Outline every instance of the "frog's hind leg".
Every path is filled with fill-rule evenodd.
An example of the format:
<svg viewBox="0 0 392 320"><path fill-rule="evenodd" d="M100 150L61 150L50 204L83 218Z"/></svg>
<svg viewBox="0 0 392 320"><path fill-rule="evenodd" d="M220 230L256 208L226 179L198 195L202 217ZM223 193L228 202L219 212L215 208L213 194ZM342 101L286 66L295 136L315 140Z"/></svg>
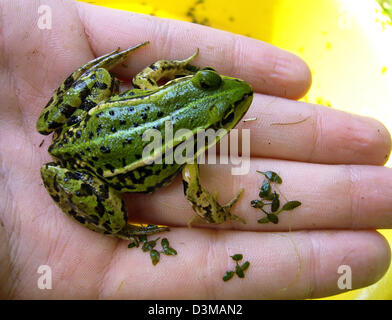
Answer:
<svg viewBox="0 0 392 320"><path fill-rule="evenodd" d="M238 201L244 190L242 188L235 197L224 206L220 205L217 200L217 194L210 194L201 184L199 175L198 164L188 164L183 168L182 175L185 196L192 207L196 214L188 223L188 227L197 222L213 223L218 224L230 220L236 220L245 223L243 219L231 213L230 211L233 205Z"/></svg>
<svg viewBox="0 0 392 320"><path fill-rule="evenodd" d="M117 64L125 60L131 52L138 48L147 44L146 42L120 52L119 49L91 61L79 68L68 77L59 87L42 111L37 123L37 130L42 134L46 135L68 123L72 125L80 120L86 112L92 108L101 101L106 99L119 91L119 82L116 78L111 76L108 70Z"/></svg>
<svg viewBox="0 0 392 320"><path fill-rule="evenodd" d="M95 231L131 241L135 235L151 234L168 230L168 227L149 226L145 227L128 223L128 215L123 201L120 194L112 188L86 170L81 169L75 170L66 169L55 163L47 163L41 169L41 175L45 186L50 195L61 209L74 219L88 228Z"/></svg>
<svg viewBox="0 0 392 320"><path fill-rule="evenodd" d="M159 80L164 79L171 80L179 76L184 76L193 74L199 69L189 64L192 60L196 58L199 52L198 48L195 53L187 59L181 60L161 60L154 63L144 69L133 78L132 82L134 87L140 89L147 90L157 88Z"/></svg>

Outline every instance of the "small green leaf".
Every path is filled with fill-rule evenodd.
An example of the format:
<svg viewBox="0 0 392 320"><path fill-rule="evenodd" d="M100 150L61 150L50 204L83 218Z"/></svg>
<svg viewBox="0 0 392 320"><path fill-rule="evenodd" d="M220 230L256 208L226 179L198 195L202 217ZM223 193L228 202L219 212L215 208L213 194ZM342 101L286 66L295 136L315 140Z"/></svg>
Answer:
<svg viewBox="0 0 392 320"><path fill-rule="evenodd" d="M169 247L167 248L163 248L163 253L167 255L177 255L177 251L173 248Z"/></svg>
<svg viewBox="0 0 392 320"><path fill-rule="evenodd" d="M281 211L288 211L292 210L297 207L301 205L301 202L297 201L291 201L287 202L282 208Z"/></svg>
<svg viewBox="0 0 392 320"><path fill-rule="evenodd" d="M128 244L128 248L132 248L137 247L139 246L135 243L137 242L132 242Z"/></svg>
<svg viewBox="0 0 392 320"><path fill-rule="evenodd" d="M167 238L163 238L161 241L161 245L163 249L168 248L169 248L169 242Z"/></svg>
<svg viewBox="0 0 392 320"><path fill-rule="evenodd" d="M139 241L144 242L148 241L147 240L147 236L145 235L139 235L141 236L137 236L139 237Z"/></svg>
<svg viewBox="0 0 392 320"><path fill-rule="evenodd" d="M159 262L160 258L160 253L156 250L154 249L150 251L150 255L151 259L153 265L155 265Z"/></svg>
<svg viewBox="0 0 392 320"><path fill-rule="evenodd" d="M276 173L272 171L268 171L264 172L260 171L257 170L257 172L264 175L269 181L280 184L282 183L282 180L280 176Z"/></svg>
<svg viewBox="0 0 392 320"><path fill-rule="evenodd" d="M167 255L177 255L177 251L169 246L169 242L167 238L163 238L161 241L161 245L163 250L163 253Z"/></svg>
<svg viewBox="0 0 392 320"><path fill-rule="evenodd" d="M251 204L252 207L260 209L264 207L264 205L263 201L259 200L253 200L252 199Z"/></svg>
<svg viewBox="0 0 392 320"><path fill-rule="evenodd" d="M269 221L275 224L277 224L279 220L278 221L278 216L274 214L268 214L267 217Z"/></svg>
<svg viewBox="0 0 392 320"><path fill-rule="evenodd" d="M226 272L222 279L224 280L222 281L227 281L231 279L234 275L234 272L232 271L226 271Z"/></svg>
<svg viewBox="0 0 392 320"><path fill-rule="evenodd" d="M142 251L145 252L150 251L153 247L152 248L148 242L145 242L142 247Z"/></svg>
<svg viewBox="0 0 392 320"><path fill-rule="evenodd" d="M264 198L268 196L270 194L271 190L271 186L269 181L268 180L264 180L260 189L259 196L260 198Z"/></svg>
<svg viewBox="0 0 392 320"><path fill-rule="evenodd" d="M139 242L135 236L134 239L133 237L131 241L128 245L128 248L139 247Z"/></svg>
<svg viewBox="0 0 392 320"><path fill-rule="evenodd" d="M248 268L250 264L249 261L246 261L241 267L242 271L246 271Z"/></svg>
<svg viewBox="0 0 392 320"><path fill-rule="evenodd" d="M145 252L149 251L155 247L156 245L156 240L150 240L152 241L145 242L142 247L142 250Z"/></svg>
<svg viewBox="0 0 392 320"><path fill-rule="evenodd" d="M279 193L278 195L275 191L274 194L274 196L272 200L271 209L272 212L276 212L279 208L280 206Z"/></svg>
<svg viewBox="0 0 392 320"><path fill-rule="evenodd" d="M236 254L230 257L235 261L239 261L242 260L243 256L242 254Z"/></svg>
<svg viewBox="0 0 392 320"><path fill-rule="evenodd" d="M238 277L243 278L244 278L244 273L242 269L239 265L236 265L236 267L235 271L238 276Z"/></svg>
<svg viewBox="0 0 392 320"><path fill-rule="evenodd" d="M266 200L273 200L274 198L274 193L270 193L270 194L262 199Z"/></svg>
<svg viewBox="0 0 392 320"><path fill-rule="evenodd" d="M257 222L261 224L265 224L270 222L271 221L267 218L269 217L265 217L260 219L257 221Z"/></svg>

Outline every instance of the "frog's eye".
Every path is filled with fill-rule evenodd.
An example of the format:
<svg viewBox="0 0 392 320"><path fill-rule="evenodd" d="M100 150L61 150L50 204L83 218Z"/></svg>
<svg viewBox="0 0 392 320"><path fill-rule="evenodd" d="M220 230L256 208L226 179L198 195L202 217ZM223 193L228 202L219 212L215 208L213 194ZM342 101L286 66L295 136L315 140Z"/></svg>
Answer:
<svg viewBox="0 0 392 320"><path fill-rule="evenodd" d="M195 74L195 75L192 79L192 83L197 87L203 89L215 89L219 87L221 85L222 79L219 74L214 71L208 69L208 70L203 69Z"/></svg>

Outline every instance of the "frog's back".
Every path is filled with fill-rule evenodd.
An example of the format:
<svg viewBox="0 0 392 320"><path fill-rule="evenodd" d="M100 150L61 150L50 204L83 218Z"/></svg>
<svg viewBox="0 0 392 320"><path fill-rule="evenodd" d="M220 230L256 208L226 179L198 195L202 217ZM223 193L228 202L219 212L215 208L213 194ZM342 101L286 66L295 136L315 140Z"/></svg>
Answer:
<svg viewBox="0 0 392 320"><path fill-rule="evenodd" d="M142 98L114 102L108 101L100 104L89 112L85 119L73 126L64 129L49 149L50 154L60 160L69 167L82 167L90 170L111 184L119 191L149 192L171 181L182 167L176 164L170 165L158 164L146 165L142 158L143 150L151 141L143 141L143 134L147 129L164 130L166 121L173 119L171 109L162 107L149 101L145 95L145 103Z"/></svg>

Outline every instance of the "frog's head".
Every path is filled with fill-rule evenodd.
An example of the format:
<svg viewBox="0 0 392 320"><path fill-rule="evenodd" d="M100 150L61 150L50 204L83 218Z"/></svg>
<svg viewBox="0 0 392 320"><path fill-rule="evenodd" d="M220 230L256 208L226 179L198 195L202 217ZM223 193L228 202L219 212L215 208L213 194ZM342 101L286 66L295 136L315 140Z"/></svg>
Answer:
<svg viewBox="0 0 392 320"><path fill-rule="evenodd" d="M199 71L192 77L191 82L196 89L203 92L204 100L202 107L204 109L204 117L208 114L207 118L209 118L209 125L216 129L222 129L230 130L238 123L250 107L253 97L253 89L248 83L242 80L220 75L213 69L208 67Z"/></svg>

